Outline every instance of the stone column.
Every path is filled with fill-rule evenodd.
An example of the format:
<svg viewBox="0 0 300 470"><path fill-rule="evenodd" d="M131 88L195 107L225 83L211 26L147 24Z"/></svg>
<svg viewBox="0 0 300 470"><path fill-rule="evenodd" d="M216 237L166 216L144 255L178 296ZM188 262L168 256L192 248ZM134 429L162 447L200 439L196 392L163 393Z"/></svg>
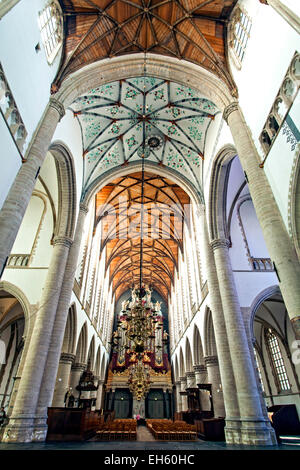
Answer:
<svg viewBox="0 0 300 470"><path fill-rule="evenodd" d="M66 266L55 318L52 334L51 341L48 352L47 360L40 391L37 409L37 414L39 418L39 424L36 431L41 438L41 428L43 428L45 433L44 438L46 438L47 428L47 408L51 406L57 373L67 320L76 271L85 218L88 210L84 204L80 204L79 214L78 215L74 240L70 249Z"/></svg>
<svg viewBox="0 0 300 470"><path fill-rule="evenodd" d="M206 356L204 359L206 367L207 367L208 381L212 386L212 396L214 415L216 417L225 417L225 413L224 400L222 390L218 359L217 356Z"/></svg>
<svg viewBox="0 0 300 470"><path fill-rule="evenodd" d="M44 160L54 132L59 121L65 113L63 105L54 98L50 98L49 102L43 117L42 121L35 134L27 151L27 158L23 163L10 189L0 212L0 277L2 276L7 260L12 248L36 183L37 177Z"/></svg>
<svg viewBox="0 0 300 470"><path fill-rule="evenodd" d="M176 410L177 412L181 412L182 410L182 398L180 394L181 388L181 384L180 380L179 380L175 382L176 388Z"/></svg>
<svg viewBox="0 0 300 470"><path fill-rule="evenodd" d="M297 338L300 339L300 265L295 248L284 225L284 223L268 180L263 169L259 167L260 162L258 154L250 133L241 110L237 102L232 102L224 111L224 118L230 127L241 164L245 172L251 196L270 256L275 265L278 275L279 284L283 298Z"/></svg>
<svg viewBox="0 0 300 470"><path fill-rule="evenodd" d="M187 411L188 409L187 395L180 395L181 397L182 411ZM181 390L179 391L184 392L185 392L187 387L187 381L186 377L180 377Z"/></svg>
<svg viewBox="0 0 300 470"><path fill-rule="evenodd" d="M207 370L206 366L202 365L196 365L192 368L194 368L195 376L195 380L196 386L199 384L203 384L208 383L207 376ZM211 408L211 406L208 394L203 390L199 390L200 396L201 409L204 411L209 411Z"/></svg>
<svg viewBox="0 0 300 470"><path fill-rule="evenodd" d="M68 353L62 353L60 359L57 375L52 405L54 407L64 407L65 405L64 401L65 395L69 388L69 384L71 369L73 363L75 358L75 355Z"/></svg>
<svg viewBox="0 0 300 470"><path fill-rule="evenodd" d="M211 243L214 253L224 314L226 329L230 350L233 370L237 388L237 396L239 405L241 420L241 443L252 445L274 445L276 442L274 431L266 420L263 414L254 371L251 359L246 332L237 294L234 280L228 251L229 245L228 240L222 239L216 239Z"/></svg>
<svg viewBox="0 0 300 470"><path fill-rule="evenodd" d="M204 206L200 206L198 210L200 230L203 247L203 253L205 257L205 262L207 273L207 279L209 294L209 300L213 321L216 345L217 353L219 359L219 363L226 415L226 423L225 430L226 442L232 444L240 444L240 416L235 379L233 372L231 357L225 323L216 267L212 249L209 243L207 225Z"/></svg>
<svg viewBox="0 0 300 470"><path fill-rule="evenodd" d="M279 0L259 0L260 2L264 4L269 5L274 8L275 11L299 34L300 32L300 21L298 16L289 8Z"/></svg>
<svg viewBox="0 0 300 470"><path fill-rule="evenodd" d="M57 305L60 294L68 253L72 242L68 237L55 237L53 244L53 251L49 268L43 291L40 308L37 314L25 362L13 411L3 439L6 442L28 442L32 440L36 411L40 389L50 343Z"/></svg>
<svg viewBox="0 0 300 470"><path fill-rule="evenodd" d="M186 372L187 388L194 388L196 387L195 378L195 373L193 372Z"/></svg>
<svg viewBox="0 0 300 470"><path fill-rule="evenodd" d="M103 396L103 392L104 380L100 379L98 379L98 388L96 398L96 410L100 410L102 408Z"/></svg>
<svg viewBox="0 0 300 470"><path fill-rule="evenodd" d="M78 398L80 393L76 388L79 384L80 376L81 378L82 373L86 370L87 364L83 363L73 363L72 368L71 366L70 383L70 387L72 388L72 392L75 398Z"/></svg>

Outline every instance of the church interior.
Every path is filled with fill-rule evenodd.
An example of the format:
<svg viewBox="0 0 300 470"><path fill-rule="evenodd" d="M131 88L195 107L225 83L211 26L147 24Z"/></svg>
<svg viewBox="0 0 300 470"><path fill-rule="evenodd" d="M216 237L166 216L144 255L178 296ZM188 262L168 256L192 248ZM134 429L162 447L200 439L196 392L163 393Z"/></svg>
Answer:
<svg viewBox="0 0 300 470"><path fill-rule="evenodd" d="M70 442L90 445L133 446L147 441L179 446L221 445L225 448L297 448L300 444L300 100L300 8L294 0L17 0L0 0L0 405L0 449L7 445Z"/></svg>

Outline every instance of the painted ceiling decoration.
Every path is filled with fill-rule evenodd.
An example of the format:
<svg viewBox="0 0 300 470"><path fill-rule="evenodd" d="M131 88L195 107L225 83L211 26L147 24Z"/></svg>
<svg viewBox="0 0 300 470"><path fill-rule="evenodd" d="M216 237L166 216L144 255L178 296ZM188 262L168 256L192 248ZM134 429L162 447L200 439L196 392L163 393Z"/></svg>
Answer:
<svg viewBox="0 0 300 470"><path fill-rule="evenodd" d="M167 301L178 263L178 253L182 248L182 235L183 223L189 223L185 209L190 203L189 197L184 190L167 178L146 171L144 181L144 192L142 197L142 172L136 172L126 176L117 178L99 191L96 195L95 214L95 229L101 222L101 252L106 248L106 269L109 269L109 278L116 296L116 301L126 291L139 283L141 253L140 248L140 234L143 233L143 283L151 286ZM143 196L144 211L142 231L140 213Z"/></svg>
<svg viewBox="0 0 300 470"><path fill-rule="evenodd" d="M143 52L165 55L189 61L207 69L216 75L227 84L232 94L236 96L236 87L228 67L225 49L228 20L237 0L95 0L59 0L64 16L64 22L65 34L63 59L57 75L52 85L52 93L56 92L65 78L82 67L102 59L110 58L126 54Z"/></svg>
<svg viewBox="0 0 300 470"><path fill-rule="evenodd" d="M83 197L88 190L92 183L100 176L116 167L141 160L142 154L149 161L160 166L166 166L187 179L201 193L200 182L206 135L208 129L215 117L219 112L216 106L210 101L200 96L196 91L189 87L185 87L176 83L151 77L137 77L126 80L122 80L103 85L93 89L87 94L76 99L70 108L81 126L84 163L84 178Z"/></svg>

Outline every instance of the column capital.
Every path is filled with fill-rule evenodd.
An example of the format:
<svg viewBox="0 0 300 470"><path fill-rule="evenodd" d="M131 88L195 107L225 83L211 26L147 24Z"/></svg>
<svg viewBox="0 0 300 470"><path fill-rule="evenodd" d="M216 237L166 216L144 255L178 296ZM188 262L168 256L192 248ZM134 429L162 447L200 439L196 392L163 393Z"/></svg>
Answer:
<svg viewBox="0 0 300 470"><path fill-rule="evenodd" d="M211 246L213 251L220 248L227 248L227 250L230 246L230 243L228 239L223 238L221 239L215 239L210 242L210 246Z"/></svg>
<svg viewBox="0 0 300 470"><path fill-rule="evenodd" d="M218 357L216 356L206 356L205 358L204 356L205 365L208 367L213 366L217 366L218 364Z"/></svg>
<svg viewBox="0 0 300 470"><path fill-rule="evenodd" d="M239 108L239 103L236 101L235 101L231 103L224 109L223 114L223 118L226 122L228 125L228 118L231 113L238 110Z"/></svg>
<svg viewBox="0 0 300 470"><path fill-rule="evenodd" d="M186 373L186 378L190 378L191 379L195 377L195 372L191 371L187 372Z"/></svg>
<svg viewBox="0 0 300 470"><path fill-rule="evenodd" d="M86 214L88 213L89 209L87 205L85 203L81 202L80 203L79 208L81 212L85 213Z"/></svg>
<svg viewBox="0 0 300 470"><path fill-rule="evenodd" d="M199 364L201 365L195 365L193 366L195 374L196 373L203 373L207 372L207 367L205 365Z"/></svg>
<svg viewBox="0 0 300 470"><path fill-rule="evenodd" d="M49 102L49 106L55 109L58 113L60 117L59 120L61 120L65 114L65 109L63 104L61 103L56 99L52 97L50 97Z"/></svg>
<svg viewBox="0 0 300 470"><path fill-rule="evenodd" d="M55 236L52 242L52 244L53 246L58 245L63 245L70 248L73 242L73 240L71 238L63 236Z"/></svg>
<svg viewBox="0 0 300 470"><path fill-rule="evenodd" d="M72 368L73 372L74 370L81 371L83 372L86 368L87 364L83 363L73 363Z"/></svg>
<svg viewBox="0 0 300 470"><path fill-rule="evenodd" d="M74 354L62 352L60 358L60 363L71 364L74 362L76 356Z"/></svg>
<svg viewBox="0 0 300 470"><path fill-rule="evenodd" d="M176 387L180 387L181 383L180 380L177 380L175 383Z"/></svg>
<svg viewBox="0 0 300 470"><path fill-rule="evenodd" d="M185 376L181 377L179 379L182 384L182 382L186 383L187 381L187 377Z"/></svg>

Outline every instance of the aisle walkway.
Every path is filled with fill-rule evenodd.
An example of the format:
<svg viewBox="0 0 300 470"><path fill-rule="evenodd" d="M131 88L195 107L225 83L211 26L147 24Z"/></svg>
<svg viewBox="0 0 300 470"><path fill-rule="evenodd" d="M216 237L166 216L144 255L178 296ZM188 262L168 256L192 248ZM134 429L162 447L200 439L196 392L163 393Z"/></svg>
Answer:
<svg viewBox="0 0 300 470"><path fill-rule="evenodd" d="M146 426L138 426L137 429L137 441L146 442L151 441L155 441L155 439L152 434Z"/></svg>

